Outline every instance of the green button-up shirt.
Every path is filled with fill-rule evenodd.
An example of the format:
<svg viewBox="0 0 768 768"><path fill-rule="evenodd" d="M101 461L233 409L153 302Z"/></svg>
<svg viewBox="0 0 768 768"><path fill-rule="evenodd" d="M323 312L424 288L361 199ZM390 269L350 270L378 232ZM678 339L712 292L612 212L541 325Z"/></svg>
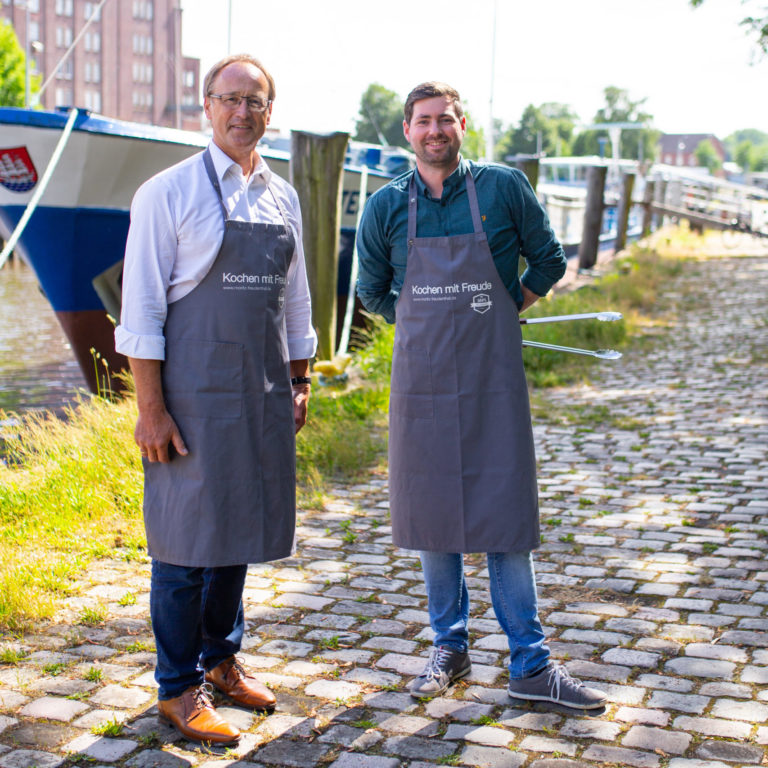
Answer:
<svg viewBox="0 0 768 768"><path fill-rule="evenodd" d="M380 314L391 324L395 319L395 306L404 281L407 263L408 190L411 177L415 172L418 196L417 237L449 236L472 233L473 227L466 190L465 175L470 169L475 182L480 212L494 262L501 278L519 308L524 303L519 280L536 295L544 296L566 271L566 257L549 224L548 218L524 174L516 169L497 164L481 164L461 159L458 168L443 182L442 198L433 199L415 169L401 175L372 195L366 204L357 237L359 260L358 293L364 306L370 311ZM519 258L522 254L528 264L522 278L518 278Z"/></svg>

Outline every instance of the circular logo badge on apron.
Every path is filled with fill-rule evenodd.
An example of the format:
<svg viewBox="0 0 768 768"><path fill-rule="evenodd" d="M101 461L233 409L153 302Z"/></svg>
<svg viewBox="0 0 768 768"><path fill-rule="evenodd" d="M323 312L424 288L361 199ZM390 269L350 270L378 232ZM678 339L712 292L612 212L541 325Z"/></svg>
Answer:
<svg viewBox="0 0 768 768"><path fill-rule="evenodd" d="M479 293L472 297L471 303L470 305L473 310L481 314L485 313L491 309L493 303L489 295L484 293Z"/></svg>

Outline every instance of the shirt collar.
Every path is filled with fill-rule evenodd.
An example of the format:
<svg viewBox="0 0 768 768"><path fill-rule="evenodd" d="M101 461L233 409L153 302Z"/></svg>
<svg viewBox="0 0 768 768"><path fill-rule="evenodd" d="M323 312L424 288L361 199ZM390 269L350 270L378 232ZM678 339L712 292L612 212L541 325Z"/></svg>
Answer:
<svg viewBox="0 0 768 768"><path fill-rule="evenodd" d="M215 171L220 183L223 181L225 175L231 170L237 179L242 179L242 171L239 165L212 141L208 144ZM267 185L271 182L272 173L261 154L258 154L258 162L256 167L248 180L248 184L259 183Z"/></svg>
<svg viewBox="0 0 768 768"><path fill-rule="evenodd" d="M464 179L469 167L467 162L460 154L459 159L459 164L452 174L443 181L443 197L451 196L459 188L463 185ZM419 175L418 170L414 170L416 186L419 196L423 196L432 199L428 189Z"/></svg>

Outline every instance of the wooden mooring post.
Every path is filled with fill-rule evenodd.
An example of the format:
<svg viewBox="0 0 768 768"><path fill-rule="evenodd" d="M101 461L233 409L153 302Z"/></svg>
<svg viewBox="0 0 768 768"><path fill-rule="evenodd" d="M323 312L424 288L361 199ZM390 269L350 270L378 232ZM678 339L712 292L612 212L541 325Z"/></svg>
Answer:
<svg viewBox="0 0 768 768"><path fill-rule="evenodd" d="M604 194L607 171L607 166L589 166L587 174L587 194L582 237L578 252L578 269L589 269L596 265L604 206Z"/></svg>
<svg viewBox="0 0 768 768"><path fill-rule="evenodd" d="M313 322L318 336L318 359L331 359L335 353L339 238L341 217L343 165L349 134L342 132L320 134L301 131L291 131L290 180L297 192L303 216L303 241L312 305Z"/></svg>
<svg viewBox="0 0 768 768"><path fill-rule="evenodd" d="M617 213L617 229L614 250L617 252L624 249L626 242L630 210L632 206L632 196L634 188L635 178L635 173L631 172L626 172L622 174L621 185L621 196Z"/></svg>
<svg viewBox="0 0 768 768"><path fill-rule="evenodd" d="M652 229L653 213L652 205L654 200L655 190L655 180L646 179L643 200L642 237L646 237L651 234Z"/></svg>
<svg viewBox="0 0 768 768"><path fill-rule="evenodd" d="M539 160L538 156L519 155L514 158L514 166L525 174L533 190L536 191L539 174Z"/></svg>
<svg viewBox="0 0 768 768"><path fill-rule="evenodd" d="M667 186L668 182L664 179L660 179L655 186L655 197L654 202L663 207L666 203L667 195ZM657 229L663 227L665 223L665 216L662 214L658 214L655 225Z"/></svg>

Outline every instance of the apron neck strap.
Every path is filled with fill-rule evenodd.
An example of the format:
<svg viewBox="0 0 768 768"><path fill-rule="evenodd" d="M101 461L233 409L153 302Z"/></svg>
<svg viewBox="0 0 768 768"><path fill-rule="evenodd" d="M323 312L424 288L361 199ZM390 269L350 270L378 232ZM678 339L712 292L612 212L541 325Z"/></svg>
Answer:
<svg viewBox="0 0 768 768"><path fill-rule="evenodd" d="M228 213L224 204L222 196L220 184L215 169L209 148L207 148L203 153L203 160L208 177L217 195L225 223L228 219Z"/></svg>
<svg viewBox="0 0 768 768"><path fill-rule="evenodd" d="M483 229L474 179L468 167L466 174L466 188L473 224L475 234L483 234Z"/></svg>
<svg viewBox="0 0 768 768"><path fill-rule="evenodd" d="M471 171L467 168L465 176L467 196L475 234L483 234L482 218L479 211L479 207L476 189L473 177ZM408 197L408 227L407 236L409 243L416 238L418 195L415 178L418 171L415 170L409 182Z"/></svg>
<svg viewBox="0 0 768 768"><path fill-rule="evenodd" d="M220 184L215 169L209 148L206 149L203 153L203 160L208 177L217 195L225 222L229 220L229 215L223 200ZM286 228L290 230L289 219L285 207L268 183L267 188L273 199L280 213Z"/></svg>

